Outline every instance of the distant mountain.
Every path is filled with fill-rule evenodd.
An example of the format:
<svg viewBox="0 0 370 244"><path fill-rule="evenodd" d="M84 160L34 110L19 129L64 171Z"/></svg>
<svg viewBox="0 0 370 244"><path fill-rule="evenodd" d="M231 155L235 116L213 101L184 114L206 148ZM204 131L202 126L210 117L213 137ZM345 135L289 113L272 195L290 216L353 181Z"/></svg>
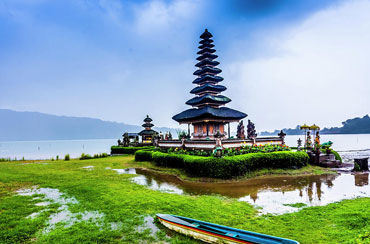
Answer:
<svg viewBox="0 0 370 244"><path fill-rule="evenodd" d="M57 140L80 139L95 139L120 138L124 132L138 132L144 129L140 126L130 125L122 123L110 122L98 119L77 117L59 116L35 112L20 112L4 109L0 109L0 141L18 141L41 140ZM169 131L176 137L176 129L163 127L156 127L155 130L164 132Z"/></svg>
<svg viewBox="0 0 370 244"><path fill-rule="evenodd" d="M337 127L325 128L321 130L320 131L321 134L369 134L370 132L370 119L369 115L365 115L365 116L361 118L357 117L358 118L349 119L343 122L342 123L342 127ZM297 127L293 129L291 128L284 128L283 131L288 135L303 135L304 131L300 130L300 126L298 124ZM277 135L277 134L281 130L276 130L273 132L268 132L266 131L259 133L263 136Z"/></svg>

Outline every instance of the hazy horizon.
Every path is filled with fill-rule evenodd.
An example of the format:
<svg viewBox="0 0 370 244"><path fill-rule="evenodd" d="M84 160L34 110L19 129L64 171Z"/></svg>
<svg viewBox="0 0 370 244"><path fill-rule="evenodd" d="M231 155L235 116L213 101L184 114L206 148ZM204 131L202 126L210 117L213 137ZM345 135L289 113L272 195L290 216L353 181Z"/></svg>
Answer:
<svg viewBox="0 0 370 244"><path fill-rule="evenodd" d="M370 2L365 0L305 1L285 0L243 1L239 0L223 1L198 0L88 1L5 0L0 3L0 83L1 87L0 108L21 111L31 111L57 115L97 118L108 121L139 125L146 114L151 116L157 126L179 128L178 124L172 120L172 116L188 108L185 101L192 97L189 92L193 87L196 54L200 35L206 27L213 33L224 84L228 89L223 93L233 100L226 106L245 112L255 124L258 131L270 131L281 128L294 128L298 123L318 124L322 127L340 126L342 121L369 114L370 100L370 76L368 66L370 47Z"/></svg>

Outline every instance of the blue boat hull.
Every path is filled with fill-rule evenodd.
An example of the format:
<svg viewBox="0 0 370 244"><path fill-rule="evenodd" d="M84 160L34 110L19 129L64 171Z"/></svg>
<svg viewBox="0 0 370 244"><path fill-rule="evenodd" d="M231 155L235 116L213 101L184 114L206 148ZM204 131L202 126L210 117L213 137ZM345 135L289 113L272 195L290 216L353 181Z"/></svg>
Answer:
<svg viewBox="0 0 370 244"><path fill-rule="evenodd" d="M281 238L263 234L242 230L229 227L206 222L188 218L180 216L165 214L157 214L157 217L160 222L168 228L181 233L209 243L223 243L232 244L236 243L261 244L299 244L297 241Z"/></svg>

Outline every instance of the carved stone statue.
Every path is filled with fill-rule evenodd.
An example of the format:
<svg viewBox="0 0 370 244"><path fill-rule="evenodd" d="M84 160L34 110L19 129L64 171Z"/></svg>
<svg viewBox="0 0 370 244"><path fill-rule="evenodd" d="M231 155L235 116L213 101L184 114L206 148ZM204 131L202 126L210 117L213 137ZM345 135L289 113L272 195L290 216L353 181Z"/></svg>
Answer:
<svg viewBox="0 0 370 244"><path fill-rule="evenodd" d="M298 151L301 151L302 141L300 138L297 140L298 147L297 148Z"/></svg>
<svg viewBox="0 0 370 244"><path fill-rule="evenodd" d="M249 120L248 119L247 132L247 138L250 139L255 139L257 137L257 133L256 132L254 123L253 123Z"/></svg>
<svg viewBox="0 0 370 244"><path fill-rule="evenodd" d="M306 145L306 148L310 148L308 149L312 148L312 142L310 133L312 132L308 131L307 133L307 137L305 145Z"/></svg>
<svg viewBox="0 0 370 244"><path fill-rule="evenodd" d="M285 139L286 133L282 132L284 131L282 129L278 135L282 140L282 144L285 145Z"/></svg>
<svg viewBox="0 0 370 244"><path fill-rule="evenodd" d="M130 140L129 139L128 133L124 133L123 138L123 146L128 147L129 145Z"/></svg>
<svg viewBox="0 0 370 244"><path fill-rule="evenodd" d="M319 130L318 132L317 130L316 135L314 142L314 148L316 152L320 152L321 145L320 144L320 139Z"/></svg>
<svg viewBox="0 0 370 244"><path fill-rule="evenodd" d="M244 127L243 120L241 120L237 127L237 138L240 139L245 139L245 131Z"/></svg>

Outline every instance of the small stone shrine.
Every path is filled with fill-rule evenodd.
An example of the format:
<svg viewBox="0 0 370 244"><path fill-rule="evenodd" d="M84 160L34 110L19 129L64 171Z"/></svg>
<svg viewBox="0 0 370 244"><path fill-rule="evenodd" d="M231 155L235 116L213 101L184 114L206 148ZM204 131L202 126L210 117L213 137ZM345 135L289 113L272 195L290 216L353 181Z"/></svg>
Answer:
<svg viewBox="0 0 370 244"><path fill-rule="evenodd" d="M153 144L155 138L158 134L158 132L154 130L152 130L152 127L154 127L154 124L151 123L152 121L148 114L147 116L144 120L145 123L141 126L145 128L137 134L140 135L142 138L142 144Z"/></svg>

